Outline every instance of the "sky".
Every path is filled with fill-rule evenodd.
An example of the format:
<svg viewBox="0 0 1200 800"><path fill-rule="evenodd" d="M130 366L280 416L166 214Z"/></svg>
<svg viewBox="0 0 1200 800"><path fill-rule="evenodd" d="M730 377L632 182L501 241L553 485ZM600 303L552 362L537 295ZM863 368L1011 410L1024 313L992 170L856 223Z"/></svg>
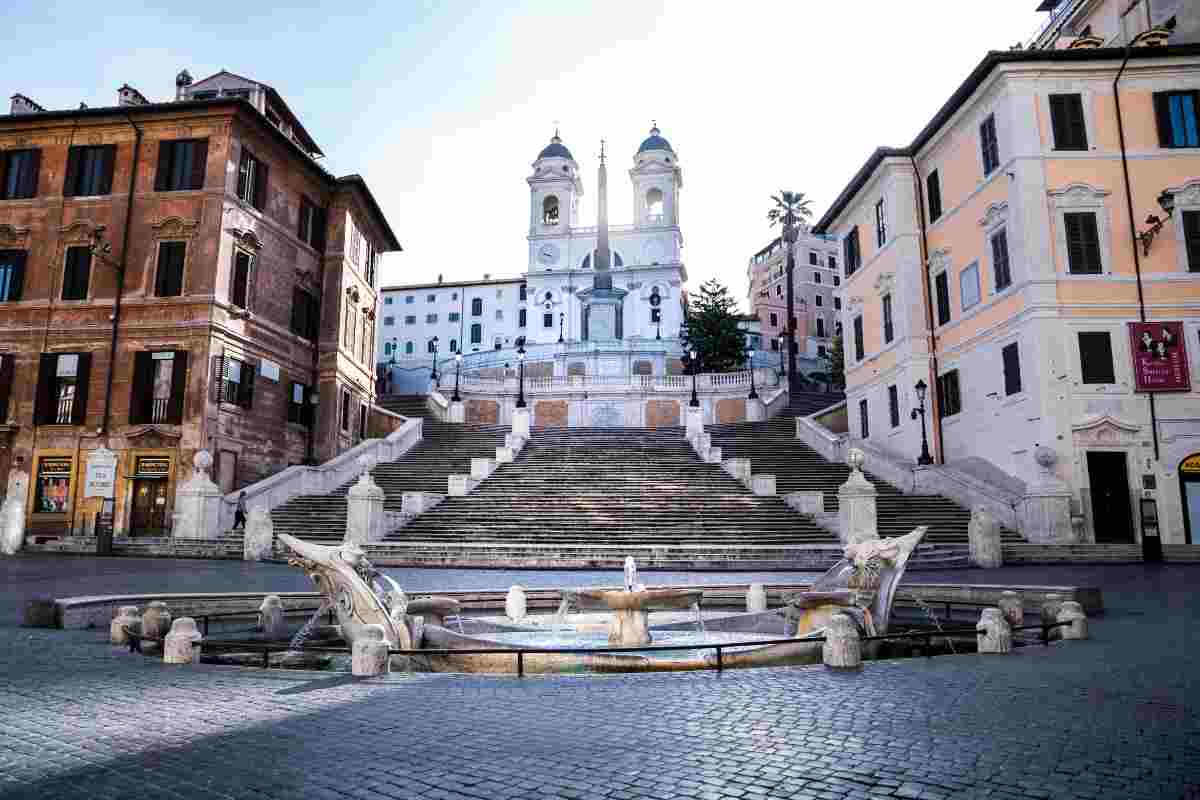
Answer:
<svg viewBox="0 0 1200 800"><path fill-rule="evenodd" d="M747 259L774 236L765 219L771 195L782 189L806 192L818 219L876 146L906 146L989 50L1003 50L1028 37L1046 15L1033 12L1037 1L877 0L855 3L684 0L467 2L291 3L209 1L204 3L70 2L15 0L0 31L4 97L20 91L48 108L114 105L118 86L127 81L154 102L174 98L174 75L185 67L197 80L222 68L273 85L326 153L323 164L333 174L363 174L405 250L384 258L383 284L515 276L526 270L530 165L558 125L584 176L580 224L594 225L598 142L608 141L610 221L632 222L632 196L624 173L654 119L676 151L683 176L679 207L689 288L715 276L745 305Z"/></svg>

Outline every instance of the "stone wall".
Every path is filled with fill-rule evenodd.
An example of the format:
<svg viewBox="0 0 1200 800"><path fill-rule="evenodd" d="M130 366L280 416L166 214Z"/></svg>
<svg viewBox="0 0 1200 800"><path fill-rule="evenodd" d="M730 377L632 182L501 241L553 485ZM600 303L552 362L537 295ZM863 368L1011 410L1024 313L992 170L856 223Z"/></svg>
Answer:
<svg viewBox="0 0 1200 800"><path fill-rule="evenodd" d="M669 427L677 427L681 425L680 408L680 402L676 400L649 400L646 404L646 427L650 428Z"/></svg>
<svg viewBox="0 0 1200 800"><path fill-rule="evenodd" d="M744 398L725 398L717 401L716 406L716 420L717 424L724 424L742 422L746 421L746 404Z"/></svg>
<svg viewBox="0 0 1200 800"><path fill-rule="evenodd" d="M568 423L568 415L569 407L566 400L541 400L534 403L534 414L533 425L540 427L566 427Z"/></svg>
<svg viewBox="0 0 1200 800"><path fill-rule="evenodd" d="M494 400L486 400L470 399L465 402L465 424L499 424L499 403Z"/></svg>

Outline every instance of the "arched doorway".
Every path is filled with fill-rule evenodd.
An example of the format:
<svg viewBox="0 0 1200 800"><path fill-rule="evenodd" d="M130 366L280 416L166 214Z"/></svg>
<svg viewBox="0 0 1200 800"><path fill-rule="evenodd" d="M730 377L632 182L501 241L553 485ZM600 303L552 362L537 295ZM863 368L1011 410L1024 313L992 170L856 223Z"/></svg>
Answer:
<svg viewBox="0 0 1200 800"><path fill-rule="evenodd" d="M1184 459L1179 468L1179 473L1184 521L1185 539L1188 544L1195 544L1200 543L1200 499L1200 453L1195 453Z"/></svg>

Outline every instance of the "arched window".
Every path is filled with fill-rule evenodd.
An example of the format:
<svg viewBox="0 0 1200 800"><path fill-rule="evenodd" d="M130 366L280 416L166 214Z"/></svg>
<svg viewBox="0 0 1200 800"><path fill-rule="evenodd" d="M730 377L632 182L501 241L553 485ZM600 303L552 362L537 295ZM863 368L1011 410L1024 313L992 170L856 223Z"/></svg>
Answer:
<svg viewBox="0 0 1200 800"><path fill-rule="evenodd" d="M472 316L481 316L483 309L483 302L481 298L474 298L471 305L472 311Z"/></svg>
<svg viewBox="0 0 1200 800"><path fill-rule="evenodd" d="M651 188L646 195L647 221L652 223L661 222L663 218L663 192L657 188Z"/></svg>
<svg viewBox="0 0 1200 800"><path fill-rule="evenodd" d="M470 334L470 340L471 344L480 344L482 341L482 326L478 322L471 325Z"/></svg>
<svg viewBox="0 0 1200 800"><path fill-rule="evenodd" d="M427 343L427 352L433 355L436 351L436 344L431 338Z"/></svg>
<svg viewBox="0 0 1200 800"><path fill-rule="evenodd" d="M543 223L547 225L556 225L559 221L559 202L557 196L551 195L545 198L543 202Z"/></svg>
<svg viewBox="0 0 1200 800"><path fill-rule="evenodd" d="M405 354L414 354L414 343L411 341L406 341L405 346Z"/></svg>
<svg viewBox="0 0 1200 800"><path fill-rule="evenodd" d="M449 345L450 353L458 353L458 344L456 339L451 339Z"/></svg>

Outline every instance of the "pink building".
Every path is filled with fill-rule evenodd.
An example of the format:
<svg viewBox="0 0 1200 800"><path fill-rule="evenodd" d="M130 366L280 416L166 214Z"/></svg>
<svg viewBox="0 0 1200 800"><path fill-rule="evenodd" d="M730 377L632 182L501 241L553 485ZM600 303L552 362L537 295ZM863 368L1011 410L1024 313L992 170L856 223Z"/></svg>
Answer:
<svg viewBox="0 0 1200 800"><path fill-rule="evenodd" d="M839 326L840 301L834 292L841 282L839 266L840 244L835 238L815 235L803 229L795 244L793 281L794 309L797 319L797 352L800 357L817 358L825 355ZM778 237L750 258L747 267L749 290L748 299L751 313L759 318L764 349L780 350L786 326L786 299L787 293L786 250Z"/></svg>

